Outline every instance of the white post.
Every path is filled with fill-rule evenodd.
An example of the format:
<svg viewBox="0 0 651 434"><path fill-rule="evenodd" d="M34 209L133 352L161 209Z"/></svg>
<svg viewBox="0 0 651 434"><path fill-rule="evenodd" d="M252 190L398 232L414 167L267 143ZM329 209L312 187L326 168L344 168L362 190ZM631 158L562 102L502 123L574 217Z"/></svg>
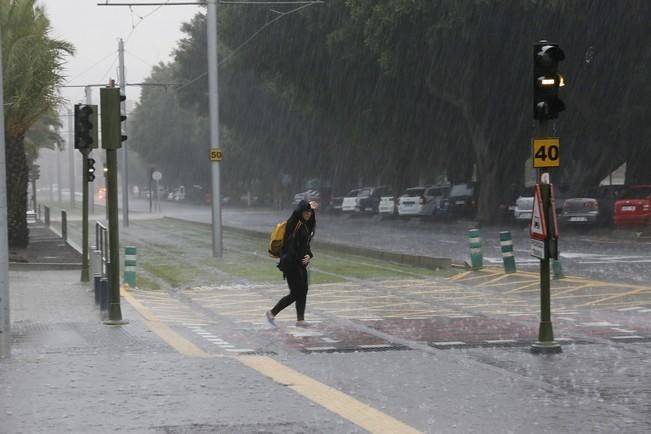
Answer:
<svg viewBox="0 0 651 434"><path fill-rule="evenodd" d="M6 174L5 138L4 117L3 83L2 64L2 48L0 39L0 358L10 357L10 320L9 287L8 264L8 234Z"/></svg>
<svg viewBox="0 0 651 434"><path fill-rule="evenodd" d="M220 149L219 138L219 115L218 92L218 47L217 0L208 0L207 3L208 79L209 83L209 105L210 127L210 149ZM222 257L222 239L221 206L220 177L220 161L211 161L212 193L212 231L213 257ZM208 157L208 151L205 156Z"/></svg>
<svg viewBox="0 0 651 434"><path fill-rule="evenodd" d="M123 219L123 225L127 228L129 225L129 220L128 197L129 192L128 185L128 162L127 141L125 140L122 144L122 180L122 197ZM121 94L126 96L126 85L124 59L124 47L123 40L119 39L119 70L120 90ZM126 103L124 100L121 104L121 112L126 115ZM126 121L122 125L123 134L126 135L127 130Z"/></svg>
<svg viewBox="0 0 651 434"><path fill-rule="evenodd" d="M69 177L70 208L73 209L75 208L75 172L74 155L75 151L74 146L74 115L72 110L68 109L68 151L69 163L68 167Z"/></svg>

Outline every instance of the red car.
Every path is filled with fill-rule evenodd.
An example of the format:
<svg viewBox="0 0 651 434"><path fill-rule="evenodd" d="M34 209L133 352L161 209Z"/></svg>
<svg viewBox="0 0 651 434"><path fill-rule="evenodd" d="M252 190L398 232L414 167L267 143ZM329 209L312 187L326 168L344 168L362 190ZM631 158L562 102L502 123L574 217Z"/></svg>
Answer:
<svg viewBox="0 0 651 434"><path fill-rule="evenodd" d="M630 186L623 191L619 198L615 203L614 212L614 222L616 226L640 227L647 226L651 223L651 185L640 185L636 186Z"/></svg>

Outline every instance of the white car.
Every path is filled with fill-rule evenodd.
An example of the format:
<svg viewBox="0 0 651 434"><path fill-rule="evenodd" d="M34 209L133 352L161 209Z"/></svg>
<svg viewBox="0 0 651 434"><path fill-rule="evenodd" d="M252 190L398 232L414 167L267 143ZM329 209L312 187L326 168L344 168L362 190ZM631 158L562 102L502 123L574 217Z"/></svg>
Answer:
<svg viewBox="0 0 651 434"><path fill-rule="evenodd" d="M354 189L347 193L344 197L341 208L342 212L346 212L349 213L354 212L358 213L361 212L360 202L361 198L358 196L362 189Z"/></svg>
<svg viewBox="0 0 651 434"><path fill-rule="evenodd" d="M440 208L441 202L447 195L450 187L447 185L438 185L436 186L428 186L408 188L399 198L398 213L401 216L435 216L437 212Z"/></svg>
<svg viewBox="0 0 651 434"><path fill-rule="evenodd" d="M525 225L530 223L532 217L533 207L533 189L528 189L516 200L516 204L513 210L514 220L521 225Z"/></svg>
<svg viewBox="0 0 651 434"><path fill-rule="evenodd" d="M378 210L379 214L384 214L393 215L397 214L398 209L396 203L394 196L382 196L379 203Z"/></svg>

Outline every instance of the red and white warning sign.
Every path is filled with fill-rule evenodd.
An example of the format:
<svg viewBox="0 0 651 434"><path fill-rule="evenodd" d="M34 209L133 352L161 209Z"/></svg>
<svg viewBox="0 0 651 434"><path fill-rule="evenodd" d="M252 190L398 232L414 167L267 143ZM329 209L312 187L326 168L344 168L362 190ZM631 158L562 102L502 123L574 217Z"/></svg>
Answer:
<svg viewBox="0 0 651 434"><path fill-rule="evenodd" d="M529 233L532 239L543 241L547 238L547 227L543 211L541 192L538 184L536 184L534 191L532 216Z"/></svg>

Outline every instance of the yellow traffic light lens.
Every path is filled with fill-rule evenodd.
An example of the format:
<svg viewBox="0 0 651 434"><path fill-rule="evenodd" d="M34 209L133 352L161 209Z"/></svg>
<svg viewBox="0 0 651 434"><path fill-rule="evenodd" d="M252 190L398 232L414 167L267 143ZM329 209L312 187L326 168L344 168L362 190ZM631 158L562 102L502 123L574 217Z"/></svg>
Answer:
<svg viewBox="0 0 651 434"><path fill-rule="evenodd" d="M559 75L559 87L564 87L565 85L565 80L563 76Z"/></svg>

